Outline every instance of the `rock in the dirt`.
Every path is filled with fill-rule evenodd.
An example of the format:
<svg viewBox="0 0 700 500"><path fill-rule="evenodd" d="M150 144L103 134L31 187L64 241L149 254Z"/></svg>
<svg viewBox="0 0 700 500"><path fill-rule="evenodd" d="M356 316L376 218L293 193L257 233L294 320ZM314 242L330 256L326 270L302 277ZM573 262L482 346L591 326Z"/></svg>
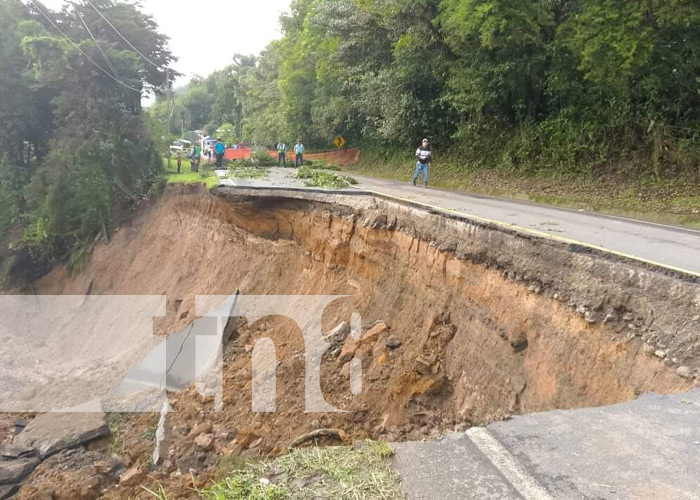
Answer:
<svg viewBox="0 0 700 500"><path fill-rule="evenodd" d="M345 432L339 429L320 429L304 435L294 440L290 447L291 448L296 448L305 443L311 441L322 438L331 438L342 442L345 440L346 436Z"/></svg>
<svg viewBox="0 0 700 500"><path fill-rule="evenodd" d="M251 444L261 437L256 431L250 428L245 428L240 430L237 436L237 443L244 448L248 448Z"/></svg>
<svg viewBox="0 0 700 500"><path fill-rule="evenodd" d="M661 359L665 359L667 355L668 354L664 351L662 350L658 350L655 352L655 356Z"/></svg>
<svg viewBox="0 0 700 500"><path fill-rule="evenodd" d="M686 379L690 379L694 378L694 370L690 367L686 366L682 366L678 368L677 373L681 377Z"/></svg>
<svg viewBox="0 0 700 500"><path fill-rule="evenodd" d="M643 353L647 355L651 356L655 355L656 350L655 346L649 344L645 344L643 347Z"/></svg>
<svg viewBox="0 0 700 500"><path fill-rule="evenodd" d="M598 317L595 313L590 311L586 311L584 315L584 318L586 322L590 324L594 324L598 322L599 318Z"/></svg>
<svg viewBox="0 0 700 500"><path fill-rule="evenodd" d="M0 459L4 458L7 459L25 458L29 456L36 455L35 450L26 447L14 445L5 445L0 451Z"/></svg>
<svg viewBox="0 0 700 500"><path fill-rule="evenodd" d="M211 449L213 445L214 439L213 434L200 434L195 440L195 444L201 449L206 451Z"/></svg>
<svg viewBox="0 0 700 500"><path fill-rule="evenodd" d="M120 480L120 485L124 487L133 487L138 485L143 482L145 476L139 468L135 467L126 471L123 475Z"/></svg>
<svg viewBox="0 0 700 500"><path fill-rule="evenodd" d="M109 427L104 413L88 413L76 414L48 413L35 418L25 429L22 433L15 437L12 445L24 448L36 450L42 458L48 457L65 449L73 448L109 434Z"/></svg>
<svg viewBox="0 0 700 500"><path fill-rule="evenodd" d="M21 459L5 461L0 462L0 485L8 485L16 483L28 476L40 463L39 459L35 458L28 458L26 459Z"/></svg>
<svg viewBox="0 0 700 500"><path fill-rule="evenodd" d="M199 436L203 434L208 434L212 433L212 424L209 422L201 422L194 427L190 432L190 436Z"/></svg>
<svg viewBox="0 0 700 500"><path fill-rule="evenodd" d="M349 361L355 357L357 351L361 348L372 345L377 342L380 336L389 332L389 328L386 323L380 322L363 334L359 340L351 336L347 338L344 345L339 358L339 362L343 364Z"/></svg>
<svg viewBox="0 0 700 500"><path fill-rule="evenodd" d="M350 326L346 321L340 324L325 336L324 339L332 345L331 350L334 350L340 347L345 341L347 337L350 332Z"/></svg>
<svg viewBox="0 0 700 500"><path fill-rule="evenodd" d="M422 375L427 375L431 373L432 367L431 363L423 358L419 358L415 360L414 368L416 372Z"/></svg>
<svg viewBox="0 0 700 500"><path fill-rule="evenodd" d="M19 485L7 485L5 486L0 486L0 500L9 500L12 496L16 494L19 489Z"/></svg>
<svg viewBox="0 0 700 500"><path fill-rule="evenodd" d="M386 343L386 347L390 349L398 349L402 344L401 340L395 335L391 335L388 339Z"/></svg>

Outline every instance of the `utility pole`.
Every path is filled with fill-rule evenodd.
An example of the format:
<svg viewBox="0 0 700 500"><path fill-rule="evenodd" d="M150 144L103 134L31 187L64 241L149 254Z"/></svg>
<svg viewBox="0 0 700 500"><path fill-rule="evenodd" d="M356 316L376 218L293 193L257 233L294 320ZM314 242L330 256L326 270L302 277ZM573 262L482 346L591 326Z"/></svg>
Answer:
<svg viewBox="0 0 700 500"><path fill-rule="evenodd" d="M170 70L168 67L166 70L166 77L167 99L171 107L171 111L167 119L168 125L168 142L172 134L172 124L171 122L174 109L172 94ZM171 153L170 144L168 144L167 154L168 168L170 170L171 160Z"/></svg>
<svg viewBox="0 0 700 500"><path fill-rule="evenodd" d="M185 126L185 113L183 110L181 113L181 138L184 138L185 136L185 130L184 132Z"/></svg>

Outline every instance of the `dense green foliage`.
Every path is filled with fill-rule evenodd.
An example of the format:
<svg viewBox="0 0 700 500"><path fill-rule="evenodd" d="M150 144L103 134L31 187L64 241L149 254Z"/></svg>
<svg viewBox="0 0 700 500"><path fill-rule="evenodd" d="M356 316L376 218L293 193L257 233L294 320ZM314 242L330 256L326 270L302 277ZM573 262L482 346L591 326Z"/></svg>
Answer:
<svg viewBox="0 0 700 500"><path fill-rule="evenodd" d="M141 90L164 88L167 68L173 58L167 49L167 38L157 33L154 21L130 4L103 0L92 2L152 63L147 63L86 3L78 2L60 12L52 12L41 5L24 4L18 0L0 0L0 162L0 258L4 271L29 277L40 267L72 255L80 255L99 233L107 229L120 202L128 203L149 190L153 180L163 167L154 146L163 147L160 125L141 113Z"/></svg>
<svg viewBox="0 0 700 500"><path fill-rule="evenodd" d="M423 136L429 137L442 153L471 166L497 166L523 170L546 170L585 175L615 168L637 177L675 178L681 175L698 176L698 149L700 117L700 3L695 0L293 0L290 14L281 17L283 35L256 58L246 58L205 80L194 82L182 97L182 102L206 88L212 100L225 105L226 114L215 103L198 123L214 130L226 121L236 128L237 138L271 146L281 137L289 143L302 136L311 147L329 148L334 137L340 133L352 144L376 150L411 152Z"/></svg>
<svg viewBox="0 0 700 500"><path fill-rule="evenodd" d="M153 64L146 62L83 0L71 3L60 12L43 11L79 46L80 51L61 35L30 1L0 0L0 243L0 270L12 269L14 260L48 263L81 252L115 216L115 209L146 192L161 168L159 153L165 150L173 132L203 128L223 136L227 142L248 142L271 147L281 138L290 146L301 137L308 148L329 149L335 136L343 135L349 143L387 156L404 155L408 159L422 137L430 137L436 149L436 164L450 159L450 169L498 167L524 172L545 171L585 177L605 172L622 172L630 178L680 179L700 177L700 2L696 0L293 0L290 13L280 18L283 35L257 56L237 56L230 65L179 90L173 104L163 96L172 55L152 19L122 0L94 0L97 6ZM152 90L159 98L149 113L141 110L140 89ZM106 68L101 71L88 58Z"/></svg>

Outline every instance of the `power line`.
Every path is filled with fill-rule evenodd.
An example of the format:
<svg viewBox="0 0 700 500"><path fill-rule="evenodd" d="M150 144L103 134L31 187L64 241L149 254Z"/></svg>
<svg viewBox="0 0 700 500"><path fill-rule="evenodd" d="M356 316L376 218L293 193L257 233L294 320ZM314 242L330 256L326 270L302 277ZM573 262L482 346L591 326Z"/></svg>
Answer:
<svg viewBox="0 0 700 500"><path fill-rule="evenodd" d="M117 71L113 65L105 52L101 47L97 40L94 36L88 25L80 12L77 7L75 3L73 3L74 8L76 13L93 41L100 52L104 60L116 78L118 76Z"/></svg>
<svg viewBox="0 0 700 500"><path fill-rule="evenodd" d="M146 61L155 67L159 69L161 67L146 56L127 39L105 16L94 4L91 0L87 0L87 2L102 18L131 48L135 51Z"/></svg>
<svg viewBox="0 0 700 500"><path fill-rule="evenodd" d="M102 72L110 78L122 86L128 89L141 94L142 90L131 86L123 82L118 78L111 74L95 61L85 52L53 21L37 4L34 0L29 0L34 6L61 35L65 38L87 59Z"/></svg>
<svg viewBox="0 0 700 500"><path fill-rule="evenodd" d="M101 47L84 19L77 6L74 2L72 2L76 11L86 29L100 51L105 61L116 77L118 76L117 71L104 51ZM169 83L169 76L166 76L166 82L158 87L154 87L153 90L157 92L164 89ZM98 11L97 11L124 40L131 46L131 45L105 17ZM149 62L153 63L136 49L134 48L137 52ZM95 6L93 4L93 9L97 10Z"/></svg>

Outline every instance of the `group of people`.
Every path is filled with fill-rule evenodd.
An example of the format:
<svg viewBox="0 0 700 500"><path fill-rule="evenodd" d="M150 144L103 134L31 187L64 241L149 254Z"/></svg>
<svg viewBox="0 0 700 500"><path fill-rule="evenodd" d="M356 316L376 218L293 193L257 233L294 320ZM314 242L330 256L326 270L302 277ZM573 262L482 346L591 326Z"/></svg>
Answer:
<svg viewBox="0 0 700 500"><path fill-rule="evenodd" d="M432 151L428 139L424 139L421 145L416 151L415 156L417 161L412 182L415 187L419 179L422 175L424 188L428 186L430 171L432 167ZM223 168L223 160L226 148L220 137L213 147L213 151L207 151L207 157L213 153L216 159L216 168L219 169ZM189 157L191 165L191 172L197 172L199 169L199 164L202 153L201 147L196 143ZM288 149L287 146L281 139L277 145L277 166L287 166L286 157ZM295 167L297 168L303 165L303 157L305 149L300 138L293 149L295 154ZM181 169L182 156L179 152L177 155L177 172L180 173Z"/></svg>
<svg viewBox="0 0 700 500"><path fill-rule="evenodd" d="M277 143L277 166L279 167L282 165L287 166L286 157L288 149L286 144L281 140ZM303 157L305 149L302 143L301 139L299 139L294 147L295 159L295 167L297 168L303 165Z"/></svg>
<svg viewBox="0 0 700 500"><path fill-rule="evenodd" d="M223 161L226 147L221 138L218 138L211 150L207 150L205 154L209 159L213 153L216 159L216 169L223 169ZM196 142L188 156L190 162L191 172L198 172L202 153L202 147ZM182 152L177 152L177 173L181 173L182 156Z"/></svg>
<svg viewBox="0 0 700 500"><path fill-rule="evenodd" d="M415 186L422 175L423 185L427 189L430 175L430 170L432 167L432 150L428 139L423 139L421 146L417 149L415 154L416 160L415 171L411 183ZM277 145L277 167L284 165L286 168L286 157L288 149L286 144L281 139ZM300 139L294 147L295 159L295 167L303 166L303 159L304 147Z"/></svg>

